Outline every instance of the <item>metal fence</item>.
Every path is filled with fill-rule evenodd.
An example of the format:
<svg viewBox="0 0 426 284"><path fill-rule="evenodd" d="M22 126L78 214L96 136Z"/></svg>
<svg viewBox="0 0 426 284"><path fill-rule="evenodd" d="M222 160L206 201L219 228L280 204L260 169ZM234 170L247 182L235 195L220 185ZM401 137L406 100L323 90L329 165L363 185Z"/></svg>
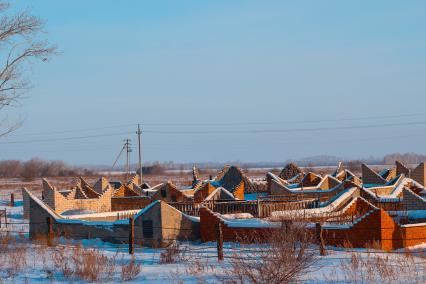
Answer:
<svg viewBox="0 0 426 284"><path fill-rule="evenodd" d="M316 208L319 208L319 201L315 199L308 200L294 201L266 200L246 201L238 201L218 200L206 201L201 203L187 202L168 203L172 206L186 214L194 216L199 216L199 210L201 207L205 207L215 212L222 214L251 213L250 214L256 217L263 218L270 217L272 212L276 211L297 210Z"/></svg>

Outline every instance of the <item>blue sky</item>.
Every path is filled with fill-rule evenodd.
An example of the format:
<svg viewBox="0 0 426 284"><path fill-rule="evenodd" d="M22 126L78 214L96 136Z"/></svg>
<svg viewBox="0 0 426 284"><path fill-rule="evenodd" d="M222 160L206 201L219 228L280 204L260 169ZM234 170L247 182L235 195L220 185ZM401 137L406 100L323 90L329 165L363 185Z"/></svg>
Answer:
<svg viewBox="0 0 426 284"><path fill-rule="evenodd" d="M137 141L134 133L137 122L141 123L146 132L143 136L144 159L151 161L278 161L322 154L350 157L377 156L394 152L416 152L424 154L426 113L424 106L426 102L426 1L130 1L73 1L36 0L30 1L14 1L15 8L30 7L35 14L46 20L47 37L60 48L61 54L47 64L35 65L31 77L34 87L20 105L8 111L12 117L20 116L25 119L24 127L0 141L1 159L27 159L36 156L48 159L58 159L77 164L111 164L126 137ZM81 139L59 140L65 138L108 134L112 135ZM266 133L245 133L253 130L272 130ZM319 128L340 128L333 130L304 131ZM375 127L352 128L367 125ZM286 131L297 128L301 131Z"/></svg>

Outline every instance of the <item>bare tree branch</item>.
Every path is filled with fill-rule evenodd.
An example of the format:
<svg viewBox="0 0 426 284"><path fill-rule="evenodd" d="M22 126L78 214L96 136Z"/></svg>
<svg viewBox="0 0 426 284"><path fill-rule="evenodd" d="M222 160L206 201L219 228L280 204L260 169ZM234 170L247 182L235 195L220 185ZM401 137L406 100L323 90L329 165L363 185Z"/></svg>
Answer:
<svg viewBox="0 0 426 284"><path fill-rule="evenodd" d="M0 122L0 137L6 136L8 134L16 130L23 125L23 120L16 121L12 123L10 123L6 115Z"/></svg>
<svg viewBox="0 0 426 284"><path fill-rule="evenodd" d="M31 88L30 82L26 79L25 75L32 63L37 60L47 61L50 56L56 53L56 47L52 46L38 38L43 29L44 25L40 18L34 16L27 10L14 14L8 14L9 4L0 0L0 48L9 51L2 54L0 52L0 110L15 104L20 99L23 94ZM4 128L6 130L0 130L0 137L12 132L20 126L23 122L18 122L4 127L4 120L0 125L0 129Z"/></svg>
<svg viewBox="0 0 426 284"><path fill-rule="evenodd" d="M0 41L3 42L16 35L24 37L31 37L35 33L41 30L43 26L43 24L40 19L30 14L29 11L25 11L18 14L10 16L3 16L0 20Z"/></svg>

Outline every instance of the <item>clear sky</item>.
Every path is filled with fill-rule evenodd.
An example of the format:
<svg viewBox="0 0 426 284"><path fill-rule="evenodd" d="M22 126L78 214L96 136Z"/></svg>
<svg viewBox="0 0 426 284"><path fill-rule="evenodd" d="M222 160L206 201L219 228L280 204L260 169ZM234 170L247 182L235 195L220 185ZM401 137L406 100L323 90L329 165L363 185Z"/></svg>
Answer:
<svg viewBox="0 0 426 284"><path fill-rule="evenodd" d="M0 159L28 159L35 156L47 159L59 159L76 164L111 164L122 146L123 139L130 138L136 143L136 123L141 123L145 132L143 136L144 160L185 162L198 161L276 161L322 154L350 157L377 156L393 152L426 152L426 1L247 1L228 0L202 1L170 1L32 0L28 1L12 1L15 7L30 7L35 14L46 20L47 37L60 48L61 54L48 63L34 66L31 77L34 87L10 115L23 117L25 122L22 128L0 141ZM98 137L79 138L94 135Z"/></svg>

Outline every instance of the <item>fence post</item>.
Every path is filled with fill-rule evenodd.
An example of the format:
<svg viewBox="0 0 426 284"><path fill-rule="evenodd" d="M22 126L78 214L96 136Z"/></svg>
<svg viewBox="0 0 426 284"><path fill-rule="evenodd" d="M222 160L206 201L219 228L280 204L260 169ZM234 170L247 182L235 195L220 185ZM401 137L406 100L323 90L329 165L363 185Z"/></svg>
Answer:
<svg viewBox="0 0 426 284"><path fill-rule="evenodd" d="M218 260L221 261L224 259L223 254L223 238L222 223L218 223L216 228L217 230L217 248Z"/></svg>
<svg viewBox="0 0 426 284"><path fill-rule="evenodd" d="M131 216L129 219L129 254L134 254L134 220Z"/></svg>
<svg viewBox="0 0 426 284"><path fill-rule="evenodd" d="M323 237L323 232L322 227L320 222L316 223L316 227L317 239L319 243L320 251L320 255L322 256L326 255L325 245Z"/></svg>
<svg viewBox="0 0 426 284"><path fill-rule="evenodd" d="M261 207L261 203L259 199L257 199L257 217L260 218L262 217Z"/></svg>
<svg viewBox="0 0 426 284"><path fill-rule="evenodd" d="M13 207L14 207L15 202L14 201L14 193L11 193L10 198L10 206Z"/></svg>
<svg viewBox="0 0 426 284"><path fill-rule="evenodd" d="M46 218L47 226L47 246L52 246L53 227L52 221L53 220L49 217Z"/></svg>

